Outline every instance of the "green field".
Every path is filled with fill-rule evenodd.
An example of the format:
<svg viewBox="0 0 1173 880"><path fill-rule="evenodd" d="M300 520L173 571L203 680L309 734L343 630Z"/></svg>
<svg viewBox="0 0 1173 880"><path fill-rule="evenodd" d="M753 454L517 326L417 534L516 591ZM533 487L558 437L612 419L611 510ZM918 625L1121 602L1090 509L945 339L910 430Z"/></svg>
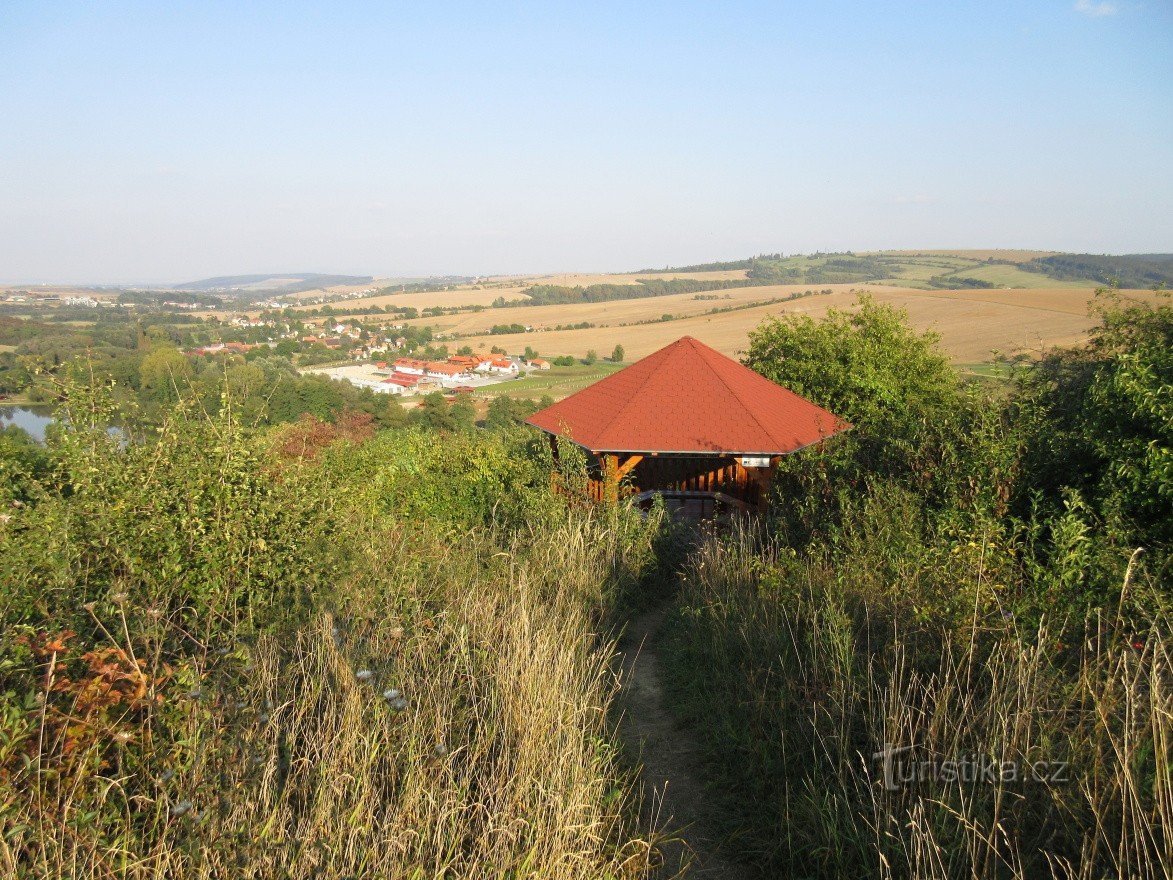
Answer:
<svg viewBox="0 0 1173 880"><path fill-rule="evenodd" d="M486 398L504 395L514 398L539 398L546 395L561 399L623 368L626 364L618 364L607 361L599 361L592 365L580 364L570 367L553 366L547 371L536 371L525 377L480 389L476 392L476 396Z"/></svg>
<svg viewBox="0 0 1173 880"><path fill-rule="evenodd" d="M1039 273L1026 271L1016 266L996 264L975 263L973 268L967 268L957 274L969 278L973 278L989 282L1005 288L1072 288L1085 289L1096 286L1094 281L1086 280L1061 280Z"/></svg>

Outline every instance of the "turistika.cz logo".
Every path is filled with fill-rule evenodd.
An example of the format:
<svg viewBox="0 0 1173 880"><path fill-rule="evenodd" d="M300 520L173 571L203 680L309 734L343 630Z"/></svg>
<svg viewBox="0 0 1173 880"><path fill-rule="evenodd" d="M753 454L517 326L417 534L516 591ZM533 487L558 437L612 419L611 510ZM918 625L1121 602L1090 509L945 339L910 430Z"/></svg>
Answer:
<svg viewBox="0 0 1173 880"><path fill-rule="evenodd" d="M918 747L912 745L898 746L885 742L881 751L875 753L872 760L881 761L884 789L893 792L910 785L927 782L964 783L980 782L989 784L1026 782L1041 783L1062 783L1068 781L1068 762L1044 760L1029 762L1014 760L996 760L987 755L967 755L955 758L918 757Z"/></svg>

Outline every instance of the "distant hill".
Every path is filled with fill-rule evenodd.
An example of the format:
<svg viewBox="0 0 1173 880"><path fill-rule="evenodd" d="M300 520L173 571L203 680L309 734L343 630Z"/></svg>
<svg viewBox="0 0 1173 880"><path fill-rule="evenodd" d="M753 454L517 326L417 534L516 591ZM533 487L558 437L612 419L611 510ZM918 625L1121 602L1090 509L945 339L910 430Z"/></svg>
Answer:
<svg viewBox="0 0 1173 880"><path fill-rule="evenodd" d="M367 284L374 280L371 276L332 275L313 273L285 273L275 274L224 276L205 279L177 285L175 289L198 291L245 291L254 292L267 291L286 294L334 286Z"/></svg>
<svg viewBox="0 0 1173 880"><path fill-rule="evenodd" d="M761 284L827 284L836 283L885 284L926 289L968 289L983 288L1024 289L1050 287L1089 287L1114 284L1122 288L1173 287L1173 254L1097 255L1015 250L902 250L894 251L797 254L764 254L750 259L708 263L676 268L669 271L696 271L720 269L746 269L749 281Z"/></svg>

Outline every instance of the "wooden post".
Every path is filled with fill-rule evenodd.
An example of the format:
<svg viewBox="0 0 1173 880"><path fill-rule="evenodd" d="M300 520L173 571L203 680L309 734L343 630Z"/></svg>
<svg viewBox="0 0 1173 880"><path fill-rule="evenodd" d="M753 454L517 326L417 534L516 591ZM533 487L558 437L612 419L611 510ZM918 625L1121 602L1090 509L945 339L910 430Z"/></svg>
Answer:
<svg viewBox="0 0 1173 880"><path fill-rule="evenodd" d="M757 472L756 476L759 487L759 495L757 509L759 513L764 513L768 507L769 495L780 459L779 455L770 458L770 464L768 468L755 469Z"/></svg>
<svg viewBox="0 0 1173 880"><path fill-rule="evenodd" d="M630 456L620 465L619 454L608 453L601 455L605 488L604 498L610 502L617 502L619 497L619 487L623 478L637 465L645 458L642 454L634 454Z"/></svg>

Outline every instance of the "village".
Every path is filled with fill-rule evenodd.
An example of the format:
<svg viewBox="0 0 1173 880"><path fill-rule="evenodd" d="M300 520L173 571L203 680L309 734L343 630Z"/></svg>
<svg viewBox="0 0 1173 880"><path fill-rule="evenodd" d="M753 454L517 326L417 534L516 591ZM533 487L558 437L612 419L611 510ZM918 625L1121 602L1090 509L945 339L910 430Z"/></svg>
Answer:
<svg viewBox="0 0 1173 880"><path fill-rule="evenodd" d="M303 369L302 373L315 373L377 392L407 396L427 394L438 391L456 394L470 393L477 389L521 377L532 371L550 369L550 362L541 358L521 359L500 354L480 355L453 355L445 360L426 360L404 357L391 361L365 361L339 366L327 366Z"/></svg>

